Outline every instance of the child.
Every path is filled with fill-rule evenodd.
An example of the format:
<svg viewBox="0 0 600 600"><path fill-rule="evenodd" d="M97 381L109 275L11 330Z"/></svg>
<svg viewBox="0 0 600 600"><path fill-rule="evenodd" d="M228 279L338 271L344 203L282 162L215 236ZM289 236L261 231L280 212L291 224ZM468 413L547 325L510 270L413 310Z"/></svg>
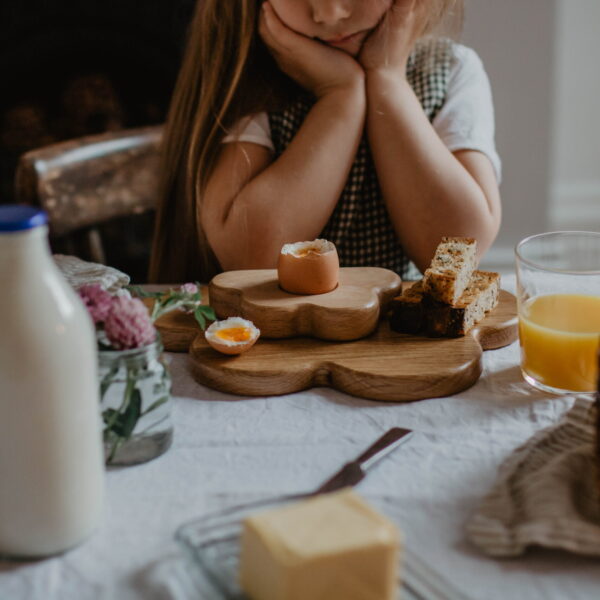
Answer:
<svg viewBox="0 0 600 600"><path fill-rule="evenodd" d="M499 160L495 150L493 108L487 76L475 52L432 33L452 9L461 10L461 0L200 0L191 27L189 42L172 103L165 134L161 197L158 207L150 280L166 282L207 279L220 270L275 267L280 249L286 243L324 237L337 245L341 266L382 266L407 276L412 262L422 271L428 265L442 236L476 237L480 255L492 244L500 224Z"/></svg>

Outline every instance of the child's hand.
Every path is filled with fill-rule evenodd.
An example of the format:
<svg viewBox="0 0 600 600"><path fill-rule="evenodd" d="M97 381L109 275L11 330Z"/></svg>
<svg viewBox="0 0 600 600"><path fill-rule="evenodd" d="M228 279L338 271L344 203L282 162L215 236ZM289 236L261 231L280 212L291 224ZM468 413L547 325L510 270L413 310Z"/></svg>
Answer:
<svg viewBox="0 0 600 600"><path fill-rule="evenodd" d="M353 86L364 80L364 72L356 60L342 51L327 46L317 41L293 31L282 22L268 1L263 3L259 25L259 33L281 69L301 86L320 97L333 90Z"/></svg>
<svg viewBox="0 0 600 600"><path fill-rule="evenodd" d="M417 0L394 0L377 27L366 40L359 57L360 62L366 71L389 70L396 72L404 76L408 59L415 43L423 31L426 16L424 7L427 3Z"/></svg>

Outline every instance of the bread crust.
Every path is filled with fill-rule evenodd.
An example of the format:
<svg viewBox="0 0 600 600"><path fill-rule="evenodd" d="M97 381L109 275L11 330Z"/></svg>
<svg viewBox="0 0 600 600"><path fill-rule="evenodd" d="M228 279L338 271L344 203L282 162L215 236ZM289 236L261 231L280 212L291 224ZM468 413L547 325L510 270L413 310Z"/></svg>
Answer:
<svg viewBox="0 0 600 600"><path fill-rule="evenodd" d="M425 322L425 308L423 302L423 290L422 279L404 291L402 295L394 298L391 305L392 309L390 320L390 325L393 330L405 333L417 334L424 328Z"/></svg>
<svg viewBox="0 0 600 600"><path fill-rule="evenodd" d="M458 302L469 283L476 266L476 242L475 238L450 237L443 237L437 248L429 268L425 271L423 279L423 290L437 301L452 305Z"/></svg>

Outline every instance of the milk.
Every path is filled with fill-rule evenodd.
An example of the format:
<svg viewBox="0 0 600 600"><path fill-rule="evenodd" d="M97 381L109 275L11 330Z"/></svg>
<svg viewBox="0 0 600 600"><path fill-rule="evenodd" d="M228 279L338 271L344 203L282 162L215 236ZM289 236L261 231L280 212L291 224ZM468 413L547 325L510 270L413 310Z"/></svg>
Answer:
<svg viewBox="0 0 600 600"><path fill-rule="evenodd" d="M21 213L26 207L0 207L0 279L2 286L0 297L0 554L15 557L40 557L60 552L75 546L90 535L99 522L103 500L104 472L98 393L96 343L93 325L85 307L54 265L48 246L44 213Z"/></svg>

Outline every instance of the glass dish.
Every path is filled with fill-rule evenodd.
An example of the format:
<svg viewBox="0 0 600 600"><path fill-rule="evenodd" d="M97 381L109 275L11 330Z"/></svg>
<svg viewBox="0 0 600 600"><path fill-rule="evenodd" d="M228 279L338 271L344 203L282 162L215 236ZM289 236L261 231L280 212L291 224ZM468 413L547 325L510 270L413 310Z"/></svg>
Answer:
<svg viewBox="0 0 600 600"><path fill-rule="evenodd" d="M309 493L247 503L209 514L184 524L176 530L175 538L185 551L189 561L211 584L218 600L248 600L241 590L237 582L239 559L239 542L244 518L258 511L273 508L308 497ZM466 596L414 554L404 549L400 572L402 576L398 584L398 598L404 600L470 600ZM196 585L201 587L200 580L196 580Z"/></svg>

